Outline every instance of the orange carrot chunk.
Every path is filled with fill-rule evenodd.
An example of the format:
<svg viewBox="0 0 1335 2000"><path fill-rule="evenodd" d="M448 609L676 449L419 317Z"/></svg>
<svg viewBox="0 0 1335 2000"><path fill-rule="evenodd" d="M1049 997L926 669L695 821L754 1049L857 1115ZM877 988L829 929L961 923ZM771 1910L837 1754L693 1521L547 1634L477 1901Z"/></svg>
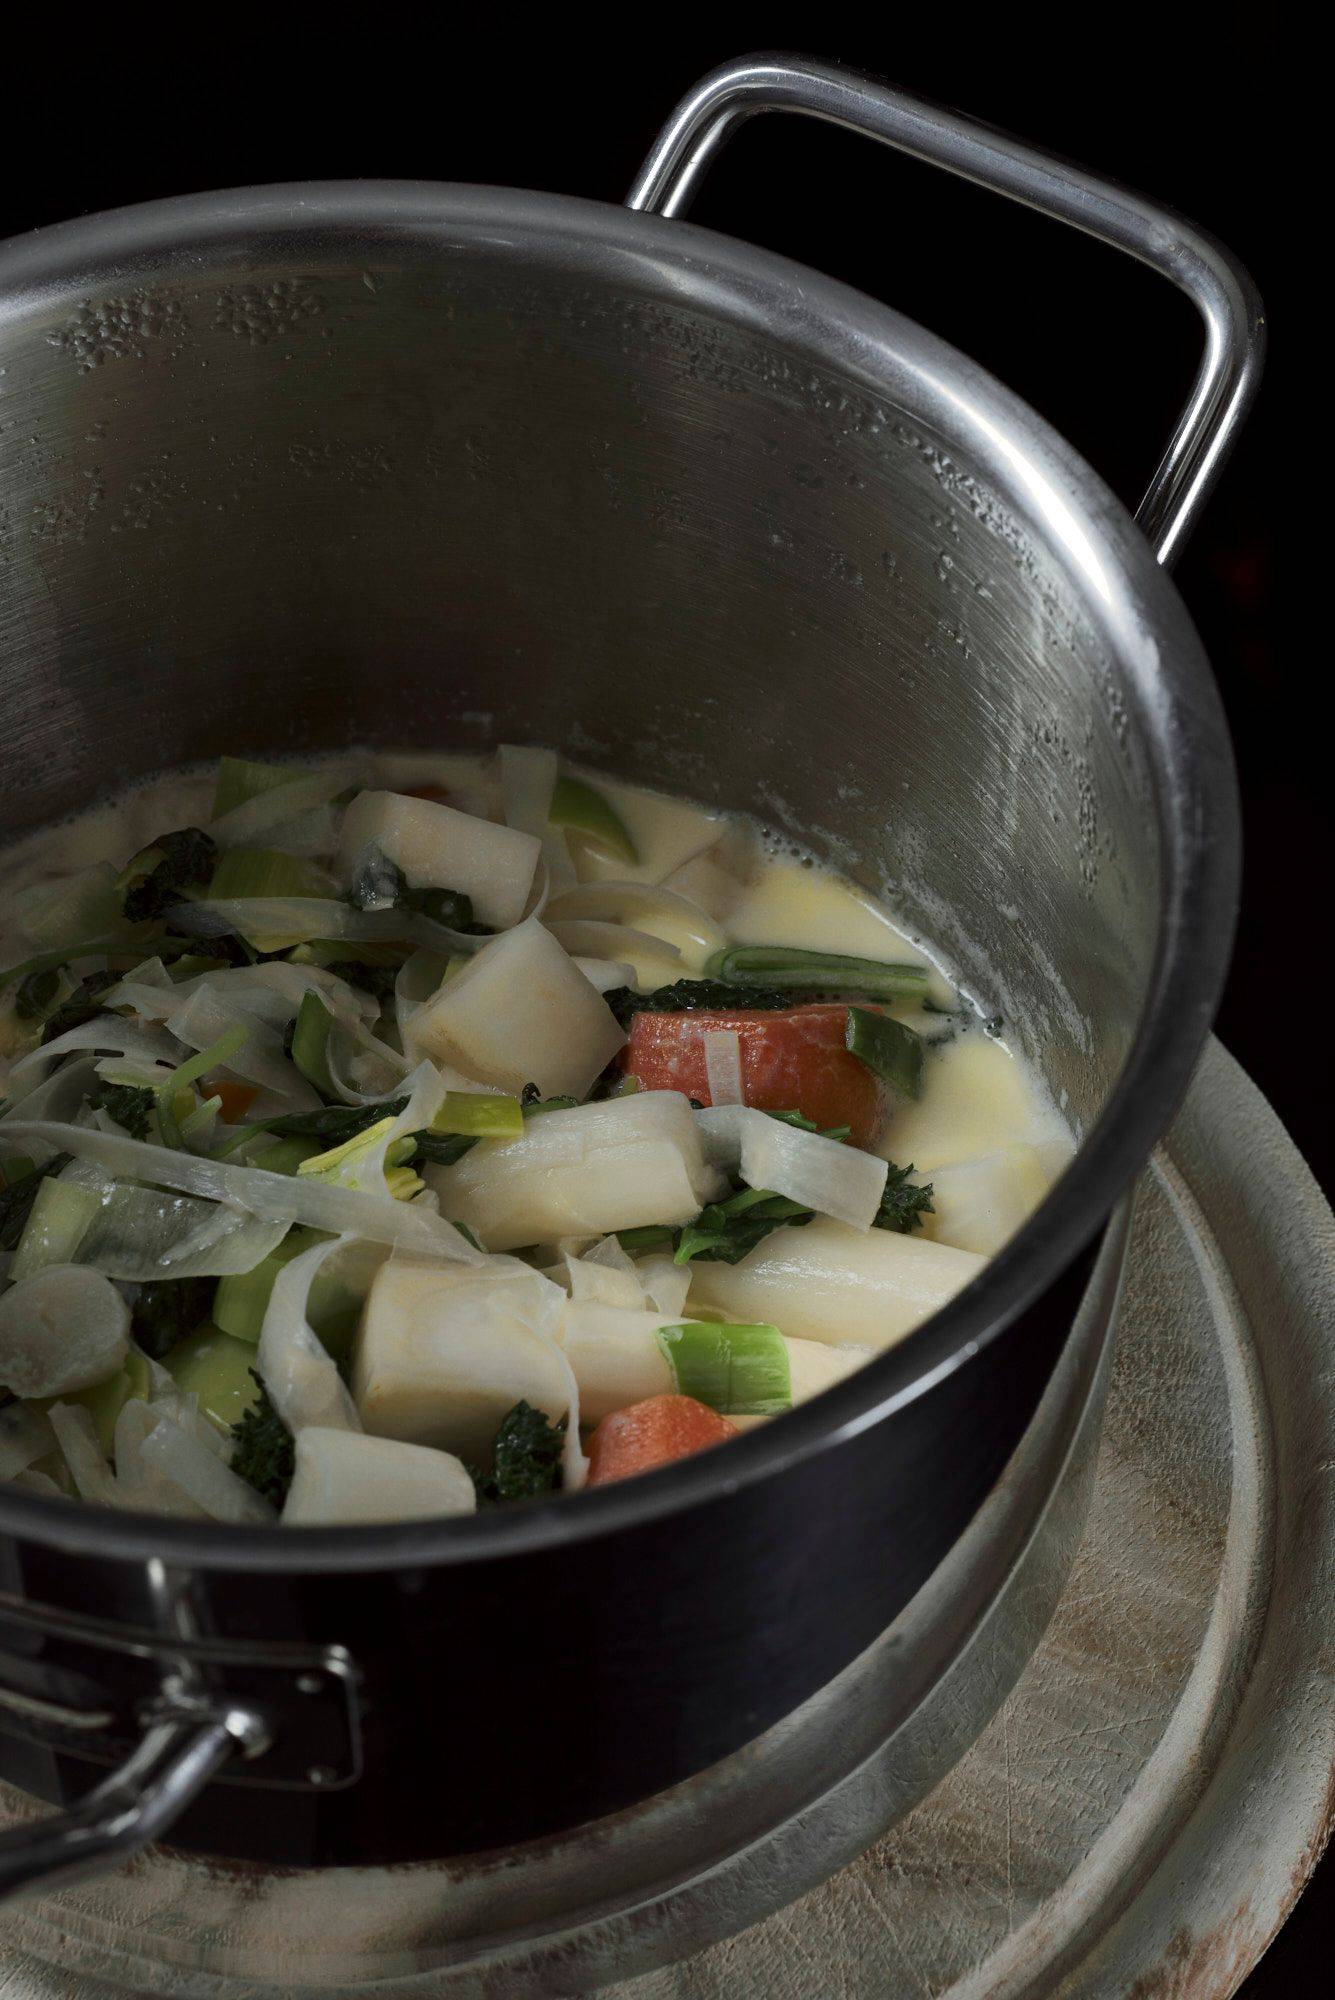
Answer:
<svg viewBox="0 0 1335 2000"><path fill-rule="evenodd" d="M200 1084L203 1098L218 1096L221 1100L218 1117L226 1124L235 1124L241 1121L258 1095L258 1088L228 1079L217 1079Z"/></svg>
<svg viewBox="0 0 1335 2000"><path fill-rule="evenodd" d="M703 1035L710 1030L735 1030L739 1039L743 1095L747 1105L763 1111L797 1110L821 1128L849 1126L852 1145L866 1148L874 1142L887 1110L886 1090L871 1070L845 1047L848 1006L815 1002L785 1011L739 1010L732 1011L638 1012L632 1018L629 1041L620 1058L623 1069L637 1078L642 1089L671 1089L710 1104Z"/></svg>
<svg viewBox="0 0 1335 2000"><path fill-rule="evenodd" d="M588 1485L598 1485L633 1476L698 1452L738 1435L738 1426L693 1398L678 1394L662 1394L608 1415L599 1423L590 1443Z"/></svg>

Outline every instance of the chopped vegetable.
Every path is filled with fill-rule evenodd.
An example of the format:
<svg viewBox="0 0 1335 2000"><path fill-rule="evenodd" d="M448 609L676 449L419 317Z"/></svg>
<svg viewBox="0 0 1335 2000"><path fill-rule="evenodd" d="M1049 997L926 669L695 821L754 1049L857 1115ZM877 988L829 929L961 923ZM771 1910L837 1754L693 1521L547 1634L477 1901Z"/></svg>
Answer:
<svg viewBox="0 0 1335 2000"><path fill-rule="evenodd" d="M786 1344L777 1327L766 1324L742 1325L697 1322L659 1328L655 1338L672 1372L678 1391L724 1414L772 1414L791 1406L792 1392Z"/></svg>
<svg viewBox="0 0 1335 2000"><path fill-rule="evenodd" d="M895 1344L948 1302L984 1268L982 1257L914 1236L873 1229L865 1234L822 1217L803 1228L780 1227L738 1264L715 1261L693 1263L689 1308L712 1307L731 1320L777 1324L789 1335L838 1344L853 1343L877 1351Z"/></svg>
<svg viewBox="0 0 1335 2000"><path fill-rule="evenodd" d="M566 1427L564 1418L554 1425L545 1413L521 1399L502 1419L493 1441L491 1469L473 1473L479 1503L494 1503L533 1498L559 1489Z"/></svg>
<svg viewBox="0 0 1335 2000"><path fill-rule="evenodd" d="M732 945L716 952L704 967L705 977L740 984L754 983L772 989L792 988L887 999L923 997L929 989L929 970L920 964L883 962L847 955L774 946Z"/></svg>
<svg viewBox="0 0 1335 2000"><path fill-rule="evenodd" d="M30 1021L45 1017L60 990L61 972L59 967L49 967L30 974L17 985L13 1000L14 1011L20 1020Z"/></svg>
<svg viewBox="0 0 1335 2000"><path fill-rule="evenodd" d="M223 756L219 763L212 808L212 818L216 820L269 791L289 785L304 775L299 769Z"/></svg>
<svg viewBox="0 0 1335 2000"><path fill-rule="evenodd" d="M68 1152L55 1154L46 1164L10 1181L0 1191L0 1251L12 1251L17 1249L28 1221L31 1210L43 1181L50 1176L59 1174L71 1163L72 1155Z"/></svg>
<svg viewBox="0 0 1335 2000"><path fill-rule="evenodd" d="M155 1089L146 1086L122 1085L102 1081L93 1088L87 1100L91 1107L102 1109L133 1138L143 1139L149 1136L155 1113L157 1099Z"/></svg>
<svg viewBox="0 0 1335 2000"><path fill-rule="evenodd" d="M590 1448L589 1486L601 1485L650 1471L738 1436L736 1424L687 1395L665 1393L604 1417L595 1431Z"/></svg>
<svg viewBox="0 0 1335 2000"><path fill-rule="evenodd" d="M42 1177L8 1275L17 1282L53 1264L75 1263L81 1242L100 1207L100 1195L93 1190L60 1177Z"/></svg>
<svg viewBox="0 0 1335 2000"><path fill-rule="evenodd" d="M330 1526L471 1514L477 1506L472 1478L459 1459L444 1451L385 1438L312 1426L299 1431L295 1441L295 1468L281 1517L285 1527Z"/></svg>
<svg viewBox="0 0 1335 2000"><path fill-rule="evenodd" d="M552 792L548 818L552 825L587 835L601 846L632 865L638 865L640 857L634 842L621 819L604 796L583 781L563 772L557 778Z"/></svg>
<svg viewBox="0 0 1335 2000"><path fill-rule="evenodd" d="M536 836L480 819L449 806L386 791L364 791L350 804L344 819L340 851L345 869L350 875L369 843L405 874L410 888L431 888L446 883L469 898L479 921L501 928L517 923L525 912L542 847Z"/></svg>
<svg viewBox="0 0 1335 2000"><path fill-rule="evenodd" d="M182 893L192 888L202 888L209 882L218 850L209 835L197 827L190 827L164 835L134 856L121 875L123 913L128 921L137 922L161 917L165 910L181 900Z"/></svg>
<svg viewBox="0 0 1335 2000"><path fill-rule="evenodd" d="M115 1372L125 1360L130 1311L114 1285L98 1272L73 1265L51 1265L11 1286L0 1298L0 1385L23 1397L52 1396L91 1387Z"/></svg>
<svg viewBox="0 0 1335 2000"><path fill-rule="evenodd" d="M104 997L119 981L119 975L108 971L88 973L48 1018L43 1029L42 1040L44 1045L58 1038L73 1028L85 1024L105 1011Z"/></svg>
<svg viewBox="0 0 1335 2000"><path fill-rule="evenodd" d="M742 1102L764 1112L798 1108L816 1127L849 1126L855 1145L870 1146L884 1121L886 1099L879 1079L846 1047L847 1006L820 1003L779 1010L719 1012L701 1009L661 1012L636 1011L630 1022L630 1040L618 1060L645 1090L675 1089L704 1104L712 1103L706 1053L706 1035L732 1031L739 1039Z"/></svg>
<svg viewBox="0 0 1335 2000"><path fill-rule="evenodd" d="M625 1039L603 1000L536 917L490 940L410 1020L409 1031L414 1047L483 1081L516 1093L527 1079L535 1080L542 1093L584 1096Z"/></svg>
<svg viewBox="0 0 1335 2000"><path fill-rule="evenodd" d="M309 992L303 996L296 1018L291 1039L291 1058L301 1073L325 1099L335 1099L340 1095L329 1068L329 1038L334 1025L334 1016L316 994Z"/></svg>
<svg viewBox="0 0 1335 2000"><path fill-rule="evenodd" d="M911 1029L889 1016L852 1005L847 1012L846 1047L873 1074L902 1094L915 1099L921 1095L924 1054L924 1041Z"/></svg>
<svg viewBox="0 0 1335 2000"><path fill-rule="evenodd" d="M295 1469L294 1436L275 1410L259 1373L254 1373L257 1394L255 1403L243 1413L232 1429L233 1451L230 1463L232 1471L274 1506L281 1508L285 1502Z"/></svg>
<svg viewBox="0 0 1335 2000"><path fill-rule="evenodd" d="M205 1323L174 1347L166 1360L166 1368L182 1394L196 1396L199 1412L224 1434L229 1434L258 1400L253 1369L255 1346Z"/></svg>

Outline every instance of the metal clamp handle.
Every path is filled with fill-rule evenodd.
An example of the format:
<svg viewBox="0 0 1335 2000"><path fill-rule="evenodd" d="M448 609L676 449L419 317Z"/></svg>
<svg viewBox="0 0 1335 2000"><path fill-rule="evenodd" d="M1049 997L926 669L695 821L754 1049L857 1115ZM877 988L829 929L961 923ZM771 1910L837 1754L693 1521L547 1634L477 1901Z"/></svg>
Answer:
<svg viewBox="0 0 1335 2000"><path fill-rule="evenodd" d="M797 112L863 134L1054 217L1128 253L1170 279L1193 300L1205 324L1205 351L1186 406L1136 516L1160 563L1172 564L1213 486L1259 385L1264 346L1262 303L1246 269L1226 248L1189 221L1130 190L978 122L856 73L796 57L759 54L732 62L708 75L682 100L651 150L625 205L669 217L684 214L709 163L740 123L763 110Z"/></svg>
<svg viewBox="0 0 1335 2000"><path fill-rule="evenodd" d="M45 1890L66 1886L102 1871L160 1837L200 1791L234 1755L254 1754L266 1739L261 1721L247 1711L193 1712L184 1709L154 1722L127 1759L75 1806L32 1825L26 1824L0 1832L0 1903L39 1885Z"/></svg>

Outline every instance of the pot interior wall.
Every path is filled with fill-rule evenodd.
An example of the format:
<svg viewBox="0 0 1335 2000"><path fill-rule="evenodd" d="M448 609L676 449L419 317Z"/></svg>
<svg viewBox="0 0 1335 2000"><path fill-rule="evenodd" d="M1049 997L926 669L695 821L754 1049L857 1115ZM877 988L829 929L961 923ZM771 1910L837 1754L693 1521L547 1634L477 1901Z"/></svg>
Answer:
<svg viewBox="0 0 1335 2000"><path fill-rule="evenodd" d="M807 340L719 310L681 265L605 258L521 232L386 230L231 242L79 280L0 323L0 635L6 726L0 745L0 820L6 836L150 772L192 759L372 744L466 746L510 737L554 743L591 764L756 813L810 840L943 945L983 1003L1002 1013L1082 1121L1096 1112L1131 1041L1153 962L1159 913L1159 823L1130 696L1064 563L986 474L857 368L823 360L818 323Z"/></svg>

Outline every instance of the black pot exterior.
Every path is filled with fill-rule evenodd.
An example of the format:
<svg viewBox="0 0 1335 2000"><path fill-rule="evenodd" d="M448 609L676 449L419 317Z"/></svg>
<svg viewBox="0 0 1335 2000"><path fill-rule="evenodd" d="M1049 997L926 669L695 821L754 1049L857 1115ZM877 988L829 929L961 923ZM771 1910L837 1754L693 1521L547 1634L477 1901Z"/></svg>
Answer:
<svg viewBox="0 0 1335 2000"><path fill-rule="evenodd" d="M1084 1256L1003 1338L901 1411L773 1477L599 1537L552 1545L496 1563L410 1567L368 1575L194 1573L190 1593L200 1629L228 1639L302 1640L345 1645L361 1676L364 1772L348 1789L263 1792L216 1782L174 1827L172 1844L217 1856L293 1865L382 1864L510 1846L611 1814L682 1781L750 1741L825 1684L892 1622L962 1532L1019 1444L1072 1322L1089 1270ZM37 1603L77 1604L113 1624L142 1626L152 1595L139 1569L10 1542L0 1559L7 1588ZM52 1802L71 1803L102 1775L92 1761L0 1735L0 1776ZM1056 1474L1054 1465L1027 1465L1035 1516ZM1094 1349L1106 1334L1106 1315L1083 1336Z"/></svg>

